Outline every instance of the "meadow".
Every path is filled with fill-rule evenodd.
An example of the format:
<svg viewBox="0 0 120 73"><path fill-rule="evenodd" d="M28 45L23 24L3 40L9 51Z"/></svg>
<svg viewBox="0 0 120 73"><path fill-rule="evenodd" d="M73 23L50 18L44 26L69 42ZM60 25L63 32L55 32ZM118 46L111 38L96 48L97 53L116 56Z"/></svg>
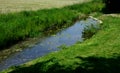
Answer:
<svg viewBox="0 0 120 73"><path fill-rule="evenodd" d="M60 11L63 10L59 15L63 15L62 19L63 19L65 15L61 14L62 12L66 11L66 13L67 15L69 11L71 13L67 16L66 20L69 19L73 20L77 18L79 18L77 17L83 14L90 15L91 15L103 21L103 23L101 29L94 35L89 39L86 40L82 43L77 43L69 47L65 47L65 49L61 49L60 51L54 52L42 57L26 63L22 65L18 66L14 66L0 73L120 73L120 34L120 27L119 25L120 21L120 17L109 15L103 14L105 13L101 10L104 9L105 5L101 0L94 0L91 2L89 2L81 4L77 4L69 6L59 9L55 9L50 10L50 12L56 13L56 10ZM70 19L68 16L70 15L71 16ZM46 12L43 13L47 12L49 11L44 11ZM69 23L69 20L68 22L65 23ZM43 11L42 9L41 13ZM34 13L33 11L32 15ZM25 14L26 16L26 11ZM57 19L56 21L58 21ZM59 23L58 25L60 25ZM33 35L32 33L31 35ZM71 15L70 14L73 14Z"/></svg>
<svg viewBox="0 0 120 73"><path fill-rule="evenodd" d="M27 11L32 10L44 9L55 8L59 8L67 5L71 5L77 3L82 3L90 0L18 0L20 1L16 0L0 0L0 13L4 13L17 12L25 10L29 10Z"/></svg>

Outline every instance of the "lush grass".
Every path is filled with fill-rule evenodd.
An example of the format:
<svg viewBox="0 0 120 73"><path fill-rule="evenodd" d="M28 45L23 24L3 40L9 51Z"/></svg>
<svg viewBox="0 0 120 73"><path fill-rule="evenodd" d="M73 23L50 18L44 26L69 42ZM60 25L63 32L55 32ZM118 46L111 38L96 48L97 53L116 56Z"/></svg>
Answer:
<svg viewBox="0 0 120 73"><path fill-rule="evenodd" d="M86 4L87 3L79 4L73 4L75 5L64 7L71 10L75 10L81 13L90 14L92 12L100 12L103 8L105 5L102 0L92 0L94 1L90 1L90 2Z"/></svg>
<svg viewBox="0 0 120 73"><path fill-rule="evenodd" d="M9 69L2 72L3 73L120 73L120 29L119 31L120 27L120 17L107 16L103 15L94 15L96 16L103 21L102 27L100 31L99 31L90 39L89 39L82 43L78 43L72 46L66 48L66 49L55 52L41 58L35 59L37 60L32 61L20 66L13 67Z"/></svg>
<svg viewBox="0 0 120 73"><path fill-rule="evenodd" d="M4 73L9 73L7 72L14 73L67 73L65 72L72 73L108 73L120 73L120 49L120 32L119 28L120 30L119 22L120 24L119 17L105 16L100 16L99 19L103 20L104 24L103 22L102 28L99 32L90 39L89 39L82 43L78 43L70 47L67 48L69 49L65 49L58 52L55 52L41 58L39 58L33 61L27 63L21 66L13 67L3 72Z"/></svg>
<svg viewBox="0 0 120 73"><path fill-rule="evenodd" d="M35 11L24 11L17 13L0 14L0 45L1 49L8 46L18 42L18 41L25 40L27 38L36 36L43 33L44 32L51 28L55 26L56 27L60 27L64 25L62 24L66 24L66 26L71 24L77 17L78 19L78 16L84 13L91 13L96 11L100 11L103 8L104 4L100 1L99 0L99 4L97 0L94 1L90 2L81 4L77 4L75 5L69 6L59 9L47 9ZM90 9L88 8L92 8L93 9ZM96 8L93 8L94 6Z"/></svg>
<svg viewBox="0 0 120 73"><path fill-rule="evenodd" d="M53 26L54 26L58 27L63 25L64 24L70 24L72 23L75 18L76 20L77 14L75 11L73 11L62 9L53 9L51 10L44 10L35 12L31 11L28 12L26 11L20 13L8 14L0 15L0 30L1 28L0 35L0 47L3 47L14 43L29 37L33 37L41 33L42 33Z"/></svg>
<svg viewBox="0 0 120 73"><path fill-rule="evenodd" d="M52 53L48 55L37 59L20 66L12 67L9 69L2 72L3 73L120 73L120 37L120 27L119 25L120 21L120 17L116 17L99 15L96 14L95 16L96 16L103 21L102 27L100 31L99 31L90 39L89 39L82 43L78 43L72 46L68 47L66 47L66 49L61 50L57 52ZM79 11L78 9L73 7L74 9L72 10L80 12Z"/></svg>

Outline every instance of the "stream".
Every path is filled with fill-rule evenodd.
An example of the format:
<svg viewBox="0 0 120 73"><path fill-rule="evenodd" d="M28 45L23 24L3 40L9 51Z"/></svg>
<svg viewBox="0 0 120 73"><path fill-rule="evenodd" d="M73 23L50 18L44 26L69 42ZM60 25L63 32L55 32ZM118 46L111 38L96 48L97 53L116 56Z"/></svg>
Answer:
<svg viewBox="0 0 120 73"><path fill-rule="evenodd" d="M32 60L45 55L51 52L60 50L60 48L58 48L59 46L64 45L69 46L74 44L79 41L79 42L83 42L84 38L82 37L83 35L84 29L89 26L94 25L95 28L99 28L95 25L100 24L99 21L96 20L92 18L88 18L85 20L83 20L75 22L76 23L71 26L60 31L54 35L47 36L43 38L37 44L30 48L26 48L19 52L14 53L9 56L9 57L5 59L0 61L0 71L7 68L11 66L19 65Z"/></svg>

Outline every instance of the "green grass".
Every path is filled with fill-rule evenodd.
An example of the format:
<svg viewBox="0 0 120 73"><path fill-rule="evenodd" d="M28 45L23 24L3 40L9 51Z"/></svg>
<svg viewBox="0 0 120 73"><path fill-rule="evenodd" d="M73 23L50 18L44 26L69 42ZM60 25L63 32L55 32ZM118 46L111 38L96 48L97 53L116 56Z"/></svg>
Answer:
<svg viewBox="0 0 120 73"><path fill-rule="evenodd" d="M87 3L77 4L73 4L75 5L64 7L68 9L77 11L81 13L90 14L92 12L100 12L103 8L105 6L103 2L101 1L103 0L99 1L101 0L92 0L94 1L90 1L90 2L86 4Z"/></svg>
<svg viewBox="0 0 120 73"><path fill-rule="evenodd" d="M108 73L118 73L120 72L119 68L120 68L120 32L119 28L120 30L119 22L120 24L119 17L105 16L100 16L99 19L103 20L103 22L102 29L97 33L90 39L89 39L82 43L78 43L74 45L69 47L66 49L56 52L50 54L32 61L20 66L10 68L10 69L4 71L3 73L39 73L67 73L65 72L72 73Z"/></svg>
<svg viewBox="0 0 120 73"><path fill-rule="evenodd" d="M72 24L78 17L79 16L85 13L91 13L96 11L100 11L103 8L104 4L100 1L98 5L98 1L96 1L98 0L86 3L73 5L58 9L54 8L55 9L46 9L35 11L24 11L17 13L0 14L0 47L1 47L0 49L4 49L3 48L14 44L22 40L25 40L26 38L33 37L40 35L42 35L43 32L48 31L48 29L55 29L51 27L60 27L64 25L67 25L65 26ZM89 10L89 8L91 8L93 9ZM92 7L96 7L94 8ZM87 11L88 9L89 11Z"/></svg>
<svg viewBox="0 0 120 73"><path fill-rule="evenodd" d="M2 73L120 73L120 36L120 27L119 25L120 21L120 17L106 16L101 14L97 14L96 9L96 14L90 14L96 16L97 16L97 18L101 19L103 22L102 26L100 31L99 31L91 38L82 43L77 43L74 45L61 50L60 51L51 53L45 56L29 62L19 66L14 66L8 69L3 71ZM76 6L72 7L74 9L68 8L66 9L71 10L79 13L80 7L79 8L74 8ZM93 7L93 11L91 8L91 12L94 12L94 8ZM97 1L95 4L97 3L97 5L99 4ZM95 8L99 10L100 12L99 8ZM89 12L90 11L86 12L88 14ZM94 6L95 5L91 4L92 5ZM102 7L101 5L100 7ZM88 7L89 9L89 6ZM84 13L84 10L83 11Z"/></svg>
<svg viewBox="0 0 120 73"><path fill-rule="evenodd" d="M12 44L29 37L33 37L41 33L42 33L53 26L54 26L58 27L63 25L64 24L70 24L72 23L75 18L76 20L76 18L78 14L74 11L67 10L63 9L52 9L50 10L44 10L35 12L31 11L28 12L26 11L20 13L8 14L0 15L0 30L1 28L0 35L0 47L5 46Z"/></svg>

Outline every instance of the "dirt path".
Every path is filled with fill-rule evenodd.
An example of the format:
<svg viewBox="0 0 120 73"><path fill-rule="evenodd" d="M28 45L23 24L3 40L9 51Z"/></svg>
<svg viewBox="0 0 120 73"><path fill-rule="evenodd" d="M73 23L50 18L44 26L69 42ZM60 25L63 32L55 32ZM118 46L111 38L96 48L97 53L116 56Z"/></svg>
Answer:
<svg viewBox="0 0 120 73"><path fill-rule="evenodd" d="M102 16L109 16L116 17L120 17L120 14L105 14Z"/></svg>

